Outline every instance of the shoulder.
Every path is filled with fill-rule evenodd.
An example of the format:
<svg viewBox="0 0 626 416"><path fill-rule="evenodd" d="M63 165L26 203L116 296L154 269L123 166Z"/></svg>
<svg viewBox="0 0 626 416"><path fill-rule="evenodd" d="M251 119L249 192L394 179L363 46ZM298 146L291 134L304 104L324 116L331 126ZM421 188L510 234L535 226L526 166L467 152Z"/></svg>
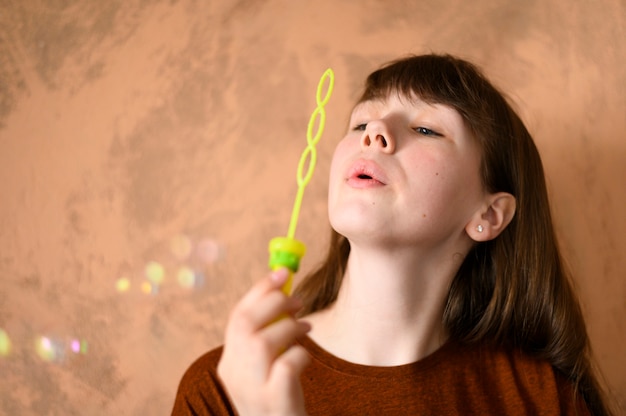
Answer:
<svg viewBox="0 0 626 416"><path fill-rule="evenodd" d="M305 400L310 414L347 414L362 413L365 408L372 414L388 414L392 412L407 414L492 415L529 415L544 414L589 415L583 402L576 396L569 380L556 371L549 362L517 349L503 348L487 344L468 345L450 341L431 355L415 363L393 367L372 367L349 363L331 355L306 337L301 343L309 352L312 359L302 378ZM351 391L350 395L337 395L342 391Z"/></svg>
<svg viewBox="0 0 626 416"><path fill-rule="evenodd" d="M233 408L229 401L226 391L222 385L217 374L217 366L222 355L223 347L218 347L204 354L195 360L185 372L179 384L172 415L229 415L234 414Z"/></svg>
<svg viewBox="0 0 626 416"><path fill-rule="evenodd" d="M527 409L527 414L536 414L553 410L555 414L572 415L585 415L589 413L580 394L576 393L573 383L563 374L552 366L548 360L518 348L502 347L489 344L473 345L457 345L453 353L459 361L455 367L480 389L484 397L493 402L504 399L507 403L516 403L519 408Z"/></svg>
<svg viewBox="0 0 626 416"><path fill-rule="evenodd" d="M221 346L207 352L196 359L185 372L180 384L192 382L195 380L204 378L209 374L216 374L217 370L217 366L222 355L223 347Z"/></svg>

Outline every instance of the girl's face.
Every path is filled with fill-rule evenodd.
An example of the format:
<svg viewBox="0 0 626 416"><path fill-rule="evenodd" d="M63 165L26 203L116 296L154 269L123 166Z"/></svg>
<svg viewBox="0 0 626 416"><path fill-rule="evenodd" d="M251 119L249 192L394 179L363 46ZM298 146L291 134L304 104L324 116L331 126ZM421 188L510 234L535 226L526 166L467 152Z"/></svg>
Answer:
<svg viewBox="0 0 626 416"><path fill-rule="evenodd" d="M406 99L392 93L386 100L367 101L356 106L351 116L349 130L336 148L331 165L329 189L329 218L334 229L354 243L383 244L387 247L398 245L411 245L435 247L455 238L465 238L465 227L482 203L485 195L481 182L479 171L481 157L479 147L456 110L444 105L426 103L416 98Z"/></svg>

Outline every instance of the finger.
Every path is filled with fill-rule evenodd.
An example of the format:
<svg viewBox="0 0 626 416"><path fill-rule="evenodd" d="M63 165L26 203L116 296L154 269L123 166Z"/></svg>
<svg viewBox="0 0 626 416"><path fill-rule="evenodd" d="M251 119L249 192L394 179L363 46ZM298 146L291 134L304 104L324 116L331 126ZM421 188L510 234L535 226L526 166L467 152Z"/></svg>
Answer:
<svg viewBox="0 0 626 416"><path fill-rule="evenodd" d="M257 328L262 328L282 318L290 317L293 318L298 311L302 308L302 303L300 299L286 296L280 289L269 293L255 305L254 309L249 311L250 315L249 322Z"/></svg>
<svg viewBox="0 0 626 416"><path fill-rule="evenodd" d="M290 379L297 379L309 363L310 359L309 353L301 345L294 345L287 349L275 362L272 376L279 376L279 378Z"/></svg>
<svg viewBox="0 0 626 416"><path fill-rule="evenodd" d="M300 406L304 406L301 385L299 381L300 376L310 362L310 357L307 351L301 345L294 345L283 353L274 363L270 376L269 381L272 390L282 394L275 396L290 398L285 403L281 404L286 411L295 410Z"/></svg>
<svg viewBox="0 0 626 416"><path fill-rule="evenodd" d="M305 321L300 321L287 317L275 322L268 326L258 333L257 339L259 344L257 346L263 349L262 353L266 354L270 359L274 359L284 352L295 343L296 339L303 336L310 331L311 325Z"/></svg>
<svg viewBox="0 0 626 416"><path fill-rule="evenodd" d="M247 333L251 334L261 329L282 318L293 316L302 306L301 301L295 298L288 297L279 290L275 290L264 295L265 296L258 299L256 305L240 305L236 306L232 313L229 325L233 330L243 334Z"/></svg>
<svg viewBox="0 0 626 416"><path fill-rule="evenodd" d="M258 301L261 298L271 291L281 288L287 280L289 276L289 273L287 269L282 268L270 273L254 285L252 287L242 298L238 304L243 308L253 307Z"/></svg>
<svg viewBox="0 0 626 416"><path fill-rule="evenodd" d="M281 317L288 315L294 315L301 309L302 305L301 301L296 298L289 297L280 290L281 285L284 281L285 275L283 271L279 271L271 274L265 279L257 284L251 290L235 307L231 313L230 320L233 329L239 332L248 333L254 332L277 320Z"/></svg>

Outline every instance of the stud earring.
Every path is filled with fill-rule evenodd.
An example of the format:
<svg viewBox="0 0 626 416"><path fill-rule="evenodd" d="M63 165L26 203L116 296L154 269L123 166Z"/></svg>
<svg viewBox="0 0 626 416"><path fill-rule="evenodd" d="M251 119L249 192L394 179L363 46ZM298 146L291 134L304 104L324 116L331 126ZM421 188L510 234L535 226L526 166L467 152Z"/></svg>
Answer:
<svg viewBox="0 0 626 416"><path fill-rule="evenodd" d="M483 231L483 226L479 224L476 228L476 230L480 233L484 232Z"/></svg>

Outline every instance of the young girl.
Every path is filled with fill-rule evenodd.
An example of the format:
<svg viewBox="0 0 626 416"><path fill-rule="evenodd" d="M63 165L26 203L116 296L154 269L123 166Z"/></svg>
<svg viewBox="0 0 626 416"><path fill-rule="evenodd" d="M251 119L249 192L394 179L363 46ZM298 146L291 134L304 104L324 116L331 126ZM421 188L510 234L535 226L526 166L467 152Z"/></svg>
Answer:
<svg viewBox="0 0 626 416"><path fill-rule="evenodd" d="M255 285L234 308L226 328L225 345L200 357L183 376L173 410L174 415L344 415L348 414L495 415L609 414L590 364L589 342L581 312L557 247L540 156L526 127L503 97L472 64L451 56L429 55L404 58L387 65L368 76L363 94L352 113L349 130L334 152L330 173L328 213L333 230L330 248L324 263L304 279L291 298L279 291L288 274L283 270L272 273Z"/></svg>

